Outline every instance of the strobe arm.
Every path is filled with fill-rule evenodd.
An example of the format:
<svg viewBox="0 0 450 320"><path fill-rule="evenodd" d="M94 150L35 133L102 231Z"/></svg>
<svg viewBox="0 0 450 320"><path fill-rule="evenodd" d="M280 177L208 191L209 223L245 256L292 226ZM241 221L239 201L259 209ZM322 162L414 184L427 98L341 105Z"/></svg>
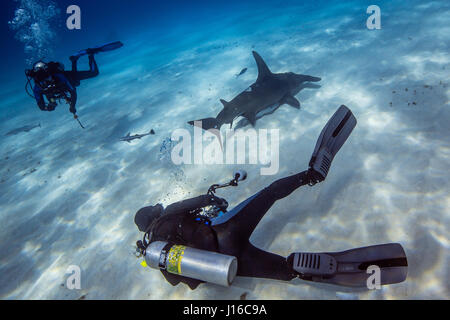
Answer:
<svg viewBox="0 0 450 320"><path fill-rule="evenodd" d="M247 177L247 172L243 170L239 170L234 173L234 177L230 182L223 184L215 184L211 186L210 187L208 190L208 194L213 195L216 191L218 189L227 187L232 186L238 186L238 184L240 181L244 181Z"/></svg>

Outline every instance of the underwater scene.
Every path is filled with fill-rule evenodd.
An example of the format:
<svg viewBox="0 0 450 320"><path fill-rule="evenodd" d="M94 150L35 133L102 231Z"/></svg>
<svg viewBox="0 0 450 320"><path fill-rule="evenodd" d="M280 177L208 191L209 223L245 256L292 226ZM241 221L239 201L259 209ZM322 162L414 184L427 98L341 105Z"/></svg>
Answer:
<svg viewBox="0 0 450 320"><path fill-rule="evenodd" d="M0 144L0 298L4 300L119 300L199 300L418 299L450 299L450 86L450 3L446 1L303 1L299 0L219 1L166 1L8 0L1 3Z"/></svg>

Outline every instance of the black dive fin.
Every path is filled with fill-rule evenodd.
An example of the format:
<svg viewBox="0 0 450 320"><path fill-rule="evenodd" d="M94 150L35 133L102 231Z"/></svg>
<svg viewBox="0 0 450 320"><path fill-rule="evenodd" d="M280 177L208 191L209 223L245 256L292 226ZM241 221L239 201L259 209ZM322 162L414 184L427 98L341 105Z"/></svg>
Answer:
<svg viewBox="0 0 450 320"><path fill-rule="evenodd" d="M272 73L264 61L259 54L255 51L252 51L253 55L257 64L258 70L258 75L257 82L264 79L265 77L273 75L272 74Z"/></svg>
<svg viewBox="0 0 450 320"><path fill-rule="evenodd" d="M310 161L309 166L325 178L326 178L332 162L336 155L348 138L356 125L357 121L350 109L343 105L338 109L327 123L323 129L318 139Z"/></svg>
<svg viewBox="0 0 450 320"><path fill-rule="evenodd" d="M380 272L380 285L392 284L402 282L406 279L408 263L404 250L400 244L396 243L390 243L353 249L341 252L325 253L293 253L287 259L288 263L295 271L301 279L310 281L330 283L337 285L353 287L368 287L368 283L372 285L375 272L368 267L374 266L379 268Z"/></svg>
<svg viewBox="0 0 450 320"><path fill-rule="evenodd" d="M287 104L297 109L300 109L300 103L295 97L291 95L286 95L282 101L282 103L283 103Z"/></svg>
<svg viewBox="0 0 450 320"><path fill-rule="evenodd" d="M91 54L96 54L100 52L105 52L115 50L120 48L123 47L123 43L119 41L116 41L99 46L79 51L78 53L73 56L76 57L80 57L84 55Z"/></svg>

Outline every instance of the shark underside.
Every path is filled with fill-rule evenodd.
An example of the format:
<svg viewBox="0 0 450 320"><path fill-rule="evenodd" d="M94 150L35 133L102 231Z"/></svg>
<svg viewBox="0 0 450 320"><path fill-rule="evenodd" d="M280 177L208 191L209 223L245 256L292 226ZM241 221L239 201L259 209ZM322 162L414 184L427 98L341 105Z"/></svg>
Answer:
<svg viewBox="0 0 450 320"><path fill-rule="evenodd" d="M234 120L239 117L245 118L237 124L241 127L249 123L254 126L257 119L274 112L282 105L287 104L297 109L300 109L300 103L295 97L303 88L319 88L320 86L310 82L318 82L322 78L307 75L297 74L291 72L275 74L271 72L264 61L258 53L253 50L253 54L258 68L258 78L253 84L230 101L220 100L224 107L220 113L214 118L207 118L195 121L188 121L189 124L201 127L205 130L214 129L220 130L222 124L230 124L231 128Z"/></svg>

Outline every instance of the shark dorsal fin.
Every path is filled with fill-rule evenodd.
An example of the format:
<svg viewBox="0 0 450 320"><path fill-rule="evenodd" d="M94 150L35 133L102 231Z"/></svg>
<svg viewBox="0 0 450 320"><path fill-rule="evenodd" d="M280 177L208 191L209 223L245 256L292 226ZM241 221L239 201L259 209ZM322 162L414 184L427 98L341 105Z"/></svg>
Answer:
<svg viewBox="0 0 450 320"><path fill-rule="evenodd" d="M129 131L126 136L127 137L129 137L131 133Z"/></svg>
<svg viewBox="0 0 450 320"><path fill-rule="evenodd" d="M221 99L220 98L220 102L223 104L224 108L228 106L229 102L225 101L227 100Z"/></svg>
<svg viewBox="0 0 450 320"><path fill-rule="evenodd" d="M253 55L257 64L258 70L258 77L257 81L263 80L266 77L272 75L272 73L264 61L259 54L255 51L253 51Z"/></svg>

